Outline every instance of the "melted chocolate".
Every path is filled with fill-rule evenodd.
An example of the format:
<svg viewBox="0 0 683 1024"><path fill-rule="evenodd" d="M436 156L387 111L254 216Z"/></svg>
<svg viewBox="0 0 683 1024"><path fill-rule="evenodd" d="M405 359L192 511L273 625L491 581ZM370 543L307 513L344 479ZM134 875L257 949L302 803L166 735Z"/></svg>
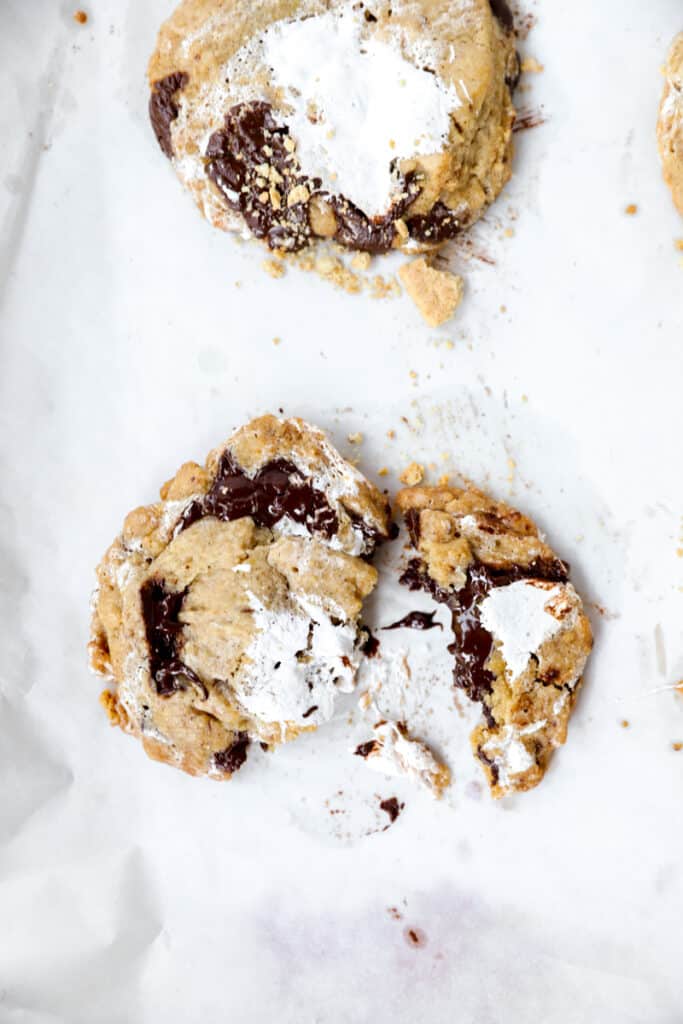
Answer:
<svg viewBox="0 0 683 1024"><path fill-rule="evenodd" d="M354 755L366 758L376 749L378 745L376 740L370 740L358 745L354 753Z"/></svg>
<svg viewBox="0 0 683 1024"><path fill-rule="evenodd" d="M171 124L178 117L179 108L175 101L176 92L183 89L189 80L189 76L183 72L175 72L153 83L149 103L149 112L150 120L160 147L166 156L170 159L174 156L171 134Z"/></svg>
<svg viewBox="0 0 683 1024"><path fill-rule="evenodd" d="M392 247L396 238L395 220L400 219L421 191L415 180L415 175L407 175L403 182L403 193L384 215L370 218L356 206L343 196L324 196L334 211L337 222L336 241L340 244L350 248L375 254L387 253Z"/></svg>
<svg viewBox="0 0 683 1024"><path fill-rule="evenodd" d="M434 244L442 242L455 237L467 226L466 220L458 217L455 211L451 209L438 200L431 209L428 214L415 216L407 220L407 225L411 238L420 242Z"/></svg>
<svg viewBox="0 0 683 1024"><path fill-rule="evenodd" d="M434 622L435 612L414 611L409 613L401 619L394 623L382 628L385 630L392 630L402 628L408 628L425 631L435 628L443 629L442 623Z"/></svg>
<svg viewBox="0 0 683 1024"><path fill-rule="evenodd" d="M412 590L424 589L438 601L447 605L452 611L452 626L456 641L447 649L455 656L454 685L465 692L470 699L482 704L484 716L489 726L496 725L486 699L493 690L494 675L485 667L493 648L493 635L482 625L479 610L482 599L495 587L501 587L522 579L537 579L562 584L568 580L569 566L560 560L536 560L527 566L516 565L505 569L497 569L477 561L469 566L465 585L458 592L441 588L428 575L420 559L412 559L399 581Z"/></svg>
<svg viewBox="0 0 683 1024"><path fill-rule="evenodd" d="M513 31L514 27L514 20L512 12L506 0L489 0L492 12L497 19L506 31Z"/></svg>
<svg viewBox="0 0 683 1024"><path fill-rule="evenodd" d="M182 628L178 617L187 591L174 592L167 591L163 581L158 579L149 579L142 585L140 593L148 646L150 673L158 695L167 696L179 690L184 689L188 681L198 686L205 698L207 695L206 688L197 675L177 656L176 639Z"/></svg>
<svg viewBox="0 0 683 1024"><path fill-rule="evenodd" d="M220 190L230 208L241 213L253 234L258 238L266 240L270 248L297 251L307 246L311 233L307 200L290 202L289 198L295 187L304 186L309 194L319 188L320 181L301 176L295 154L287 148L289 129L275 121L270 104L262 101L234 105L226 115L223 129L211 134L206 152L208 176Z"/></svg>
<svg viewBox="0 0 683 1024"><path fill-rule="evenodd" d="M213 760L215 768L227 774L231 774L239 770L246 760L248 747L250 743L249 735L245 732L238 732L236 740L226 749L215 754Z"/></svg>
<svg viewBox="0 0 683 1024"><path fill-rule="evenodd" d="M396 797L392 797L380 801L380 808L388 815L390 820L387 828L395 822L405 805L400 803Z"/></svg>
<svg viewBox="0 0 683 1024"><path fill-rule="evenodd" d="M329 504L325 494L314 487L294 464L284 459L275 459L262 467L250 478L226 449L221 457L217 473L208 493L188 506L181 521L181 530L209 515L228 522L250 515L257 526L271 528L285 516L304 526L312 533L319 533L329 540L336 534L339 525L337 515Z"/></svg>
<svg viewBox="0 0 683 1024"><path fill-rule="evenodd" d="M368 658L372 658L378 653L380 646L380 642L366 626L365 631L367 635L365 640L360 648L361 652Z"/></svg>

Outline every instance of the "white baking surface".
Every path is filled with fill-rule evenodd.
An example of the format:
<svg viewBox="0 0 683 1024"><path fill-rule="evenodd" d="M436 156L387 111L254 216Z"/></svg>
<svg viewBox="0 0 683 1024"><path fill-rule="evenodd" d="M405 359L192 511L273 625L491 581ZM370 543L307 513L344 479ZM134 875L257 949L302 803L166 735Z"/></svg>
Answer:
<svg viewBox="0 0 683 1024"><path fill-rule="evenodd" d="M538 1L538 25L523 47L546 66L521 102L545 107L549 122L519 136L515 178L476 236L496 265L462 260L468 291L456 321L439 331L425 329L407 299L382 302L344 295L316 278L291 272L276 282L261 272L262 250L220 235L200 219L157 147L147 122L144 67L168 0L93 0L85 28L72 21L75 2L5 0L0 8L2 293L1 453L2 655L0 674L0 1021L25 1024L123 1022L448 1022L486 1024L679 1024L683 1019L683 751L683 700L665 688L683 676L682 414L683 268L673 243L683 229L660 177L654 130L665 48L683 22L681 0ZM149 500L183 459L200 458L245 418L280 407L319 423L347 453L346 435L360 430L362 466L370 473L387 464L391 488L410 459L459 470L536 516L560 553L572 563L576 586L607 613L593 614L597 643L567 743L538 790L500 803L489 800L467 748L467 721L456 713L442 668L446 632L383 634L398 672L406 649L432 673L415 671L404 709L416 731L448 756L456 781L441 804L416 787L372 774L346 750L370 731L341 713L328 729L267 757L255 755L230 784L197 781L147 760L136 744L106 724L84 659L93 568L131 507ZM384 574L381 624L429 602L394 588ZM407 807L386 832L376 796L397 795ZM411 947L405 929L419 929L425 944Z"/></svg>

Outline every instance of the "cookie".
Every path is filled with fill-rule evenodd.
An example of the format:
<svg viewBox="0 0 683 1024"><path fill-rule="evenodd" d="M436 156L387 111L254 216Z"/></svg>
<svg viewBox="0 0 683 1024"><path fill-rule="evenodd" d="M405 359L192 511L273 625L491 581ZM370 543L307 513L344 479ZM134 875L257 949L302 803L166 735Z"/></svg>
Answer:
<svg viewBox="0 0 683 1024"><path fill-rule="evenodd" d="M514 113L511 95L520 73L510 12L504 0L374 0L366 3L330 0L184 0L161 29L149 67L151 122L160 146L206 218L216 227L263 240L273 251L296 252L324 238L359 252L380 253L396 248L411 250L433 247L456 235L478 218L510 178Z"/></svg>
<svg viewBox="0 0 683 1024"><path fill-rule="evenodd" d="M473 488L417 487L401 490L396 502L404 517L416 552L400 580L411 589L423 589L451 609L454 642L449 649L455 657L454 685L482 707L482 721L473 732L470 741L495 797L535 787L545 775L553 750L566 741L568 723L592 644L591 628L580 598L569 580L569 567L546 544L534 523L515 509Z"/></svg>
<svg viewBox="0 0 683 1024"><path fill-rule="evenodd" d="M102 700L112 722L141 741L148 755L194 774L226 779L242 765L252 740L271 748L317 726L332 716L336 694L352 690L366 635L359 622L363 601L376 585L377 573L369 562L377 545L390 535L390 513L385 497L337 453L321 432L300 420L264 416L237 430L228 441L210 453L204 466L187 462L161 489L159 502L132 511L97 569L98 587L94 598L90 655L92 668L112 682Z"/></svg>
<svg viewBox="0 0 683 1024"><path fill-rule="evenodd" d="M659 111L657 126L657 134L664 179L671 190L674 203L681 214L683 214L683 31L673 41L665 68L665 84Z"/></svg>

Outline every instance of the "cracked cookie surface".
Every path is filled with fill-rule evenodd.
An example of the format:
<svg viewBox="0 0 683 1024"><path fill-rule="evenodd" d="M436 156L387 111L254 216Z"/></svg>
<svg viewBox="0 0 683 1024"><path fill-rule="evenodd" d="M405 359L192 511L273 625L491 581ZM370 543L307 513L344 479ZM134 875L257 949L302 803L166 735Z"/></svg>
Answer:
<svg viewBox="0 0 683 1024"><path fill-rule="evenodd" d="M365 636L359 622L363 601L376 585L377 573L369 563L376 545L390 535L390 516L386 499L330 445L321 432L302 421L265 416L237 430L226 443L210 453L204 466L187 462L160 490L161 501L132 511L97 569L98 585L92 610L91 667L112 682L101 698L112 722L140 739L148 755L196 775L227 778L243 764L251 740L272 748L331 718L337 693L352 690Z"/></svg>
<svg viewBox="0 0 683 1024"><path fill-rule="evenodd" d="M674 40L670 49L665 70L665 84L660 107L657 125L657 134L664 179L671 191L674 203L683 216L683 31Z"/></svg>
<svg viewBox="0 0 683 1024"><path fill-rule="evenodd" d="M274 250L295 252L325 237L357 251L382 252L398 247L415 250L440 244L474 222L510 179L514 112L511 95L519 74L511 15L504 0L381 0L364 3L330 0L184 0L161 29L148 71L151 92L150 116L159 144L206 218L217 227L257 237Z"/></svg>
<svg viewBox="0 0 683 1024"><path fill-rule="evenodd" d="M531 789L542 780L554 749L565 742L569 717L573 708L592 641L591 628L579 596L568 579L569 568L544 541L534 523L506 503L494 501L475 488L415 487L402 490L396 498L417 553L404 572L401 581L412 589L423 589L451 609L455 641L449 649L455 658L454 684L482 706L482 721L470 735L473 752L483 766L493 796Z"/></svg>

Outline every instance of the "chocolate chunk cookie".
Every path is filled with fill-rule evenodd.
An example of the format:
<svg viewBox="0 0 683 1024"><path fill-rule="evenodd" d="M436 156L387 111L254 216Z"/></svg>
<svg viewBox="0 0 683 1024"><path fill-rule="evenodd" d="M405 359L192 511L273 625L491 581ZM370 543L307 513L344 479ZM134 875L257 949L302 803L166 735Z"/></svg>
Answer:
<svg viewBox="0 0 683 1024"><path fill-rule="evenodd" d="M665 69L665 83L657 125L657 134L664 178L672 193L673 200L679 212L683 215L683 31L673 40Z"/></svg>
<svg viewBox="0 0 683 1024"><path fill-rule="evenodd" d="M531 789L542 780L554 749L565 742L568 722L592 644L591 629L579 596L569 581L569 568L544 541L533 522L503 502L497 502L475 489L416 487L402 490L396 498L416 551L401 579L410 589L424 589L451 609L455 640L450 649L455 657L454 684L472 700L481 704L483 720L470 736L474 753L481 763L494 796Z"/></svg>
<svg viewBox="0 0 683 1024"><path fill-rule="evenodd" d="M161 501L132 511L97 569L98 587L94 598L90 652L92 668L112 681L102 700L113 723L140 739L148 755L194 774L226 779L242 765L253 740L272 748L331 718L337 692L352 690L366 635L358 623L363 601L375 586L377 575L370 562L375 547L390 534L390 515L386 499L334 450L321 432L300 420L266 416L243 427L208 456L205 466L187 462L160 490Z"/></svg>
<svg viewBox="0 0 683 1024"><path fill-rule="evenodd" d="M505 0L369 0L365 3L334 0L184 0L162 28L149 67L151 121L160 146L203 213L215 226L261 239L273 250L295 252L325 237L355 250L377 253L399 247L410 250L430 248L451 238L478 218L510 178L514 111L511 96L519 74L511 16Z"/></svg>

